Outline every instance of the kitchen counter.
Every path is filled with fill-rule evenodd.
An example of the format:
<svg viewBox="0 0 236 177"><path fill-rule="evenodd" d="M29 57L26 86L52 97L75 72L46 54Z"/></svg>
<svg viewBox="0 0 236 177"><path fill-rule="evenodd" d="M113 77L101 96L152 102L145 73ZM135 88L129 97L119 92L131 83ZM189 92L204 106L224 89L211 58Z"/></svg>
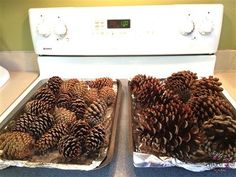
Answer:
<svg viewBox="0 0 236 177"><path fill-rule="evenodd" d="M219 78L222 83L223 86L228 92L235 101L236 101L236 70L233 70L229 71L216 71L215 76Z"/></svg>
<svg viewBox="0 0 236 177"><path fill-rule="evenodd" d="M5 85L0 88L0 115L8 108L29 85L38 77L38 73L32 72L10 72L10 78Z"/></svg>
<svg viewBox="0 0 236 177"><path fill-rule="evenodd" d="M117 146L112 162L107 166L101 169L87 172L82 171L68 170L64 170L41 168L24 168L10 167L0 171L0 177L36 177L34 176L41 177L88 177L86 176L93 177L149 177L157 176L164 177L190 177L188 176L195 177L199 176L212 177L210 176L219 177L228 177L235 176L236 170L229 169L221 170L215 170L203 172L192 172L185 170L181 168L174 167L164 168L134 168L132 160L132 153L130 148L129 139L130 128L129 125L129 112L127 111L129 94L128 96L128 89L127 80L121 80L122 84L123 98L121 102L121 112L117 132L116 146ZM217 73L217 76L220 77L223 83L229 83L224 86L230 88L236 88L233 82L227 82L234 80L236 72L231 73ZM16 74L14 79L17 79L20 84L15 87L15 84L10 85L13 87L11 92L4 96L5 99L10 98L10 95L14 94L16 98L16 91L19 95L18 87L22 87L22 75L21 77ZM228 92L235 94L234 89L229 89ZM31 77L31 81L27 82L30 83L37 75L32 75L35 77ZM0 96L2 97L3 92L0 92Z"/></svg>

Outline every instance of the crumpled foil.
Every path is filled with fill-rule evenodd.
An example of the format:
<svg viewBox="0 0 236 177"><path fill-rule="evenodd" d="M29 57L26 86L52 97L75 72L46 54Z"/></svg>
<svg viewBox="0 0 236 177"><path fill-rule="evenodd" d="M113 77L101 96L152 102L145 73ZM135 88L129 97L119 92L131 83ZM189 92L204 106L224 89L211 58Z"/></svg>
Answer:
<svg viewBox="0 0 236 177"><path fill-rule="evenodd" d="M231 169L236 169L236 163L187 163L179 160L175 158L169 157L158 157L154 155L137 152L133 152L133 162L135 167L143 167L141 168L150 167L155 167L159 168L168 167L172 167L176 166L177 167L181 167L187 170L195 172L200 172L214 169L218 168Z"/></svg>

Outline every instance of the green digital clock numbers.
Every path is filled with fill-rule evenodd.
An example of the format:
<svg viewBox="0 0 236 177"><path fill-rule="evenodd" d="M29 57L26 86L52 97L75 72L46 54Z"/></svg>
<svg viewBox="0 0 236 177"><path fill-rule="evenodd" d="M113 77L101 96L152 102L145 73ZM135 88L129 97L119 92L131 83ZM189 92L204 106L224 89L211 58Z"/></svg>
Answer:
<svg viewBox="0 0 236 177"><path fill-rule="evenodd" d="M107 20L107 28L111 29L114 28L130 28L131 26L130 19L109 19L111 20Z"/></svg>

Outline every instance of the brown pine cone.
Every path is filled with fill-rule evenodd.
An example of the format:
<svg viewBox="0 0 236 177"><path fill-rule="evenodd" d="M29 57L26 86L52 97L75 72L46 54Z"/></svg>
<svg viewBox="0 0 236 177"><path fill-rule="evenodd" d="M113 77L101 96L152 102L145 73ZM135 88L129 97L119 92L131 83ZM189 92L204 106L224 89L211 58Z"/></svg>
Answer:
<svg viewBox="0 0 236 177"><path fill-rule="evenodd" d="M48 104L54 105L56 100L54 93L48 88L44 87L40 89L34 94L32 101L33 100L40 100L46 102L50 103Z"/></svg>
<svg viewBox="0 0 236 177"><path fill-rule="evenodd" d="M74 85L70 90L71 94L75 96L76 97L80 97L84 96L84 95L87 91L88 87L86 83L87 82L81 81L78 82L74 84Z"/></svg>
<svg viewBox="0 0 236 177"><path fill-rule="evenodd" d="M94 101L86 110L84 117L89 123L89 124L94 125L100 123L102 121L103 121L105 114L106 114L107 106L106 102L103 100L97 99L99 100Z"/></svg>
<svg viewBox="0 0 236 177"><path fill-rule="evenodd" d="M50 78L49 79L47 82L47 86L56 96L59 92L59 90L63 81L60 77L56 76L54 76Z"/></svg>
<svg viewBox="0 0 236 177"><path fill-rule="evenodd" d="M95 126L90 130L88 135L86 139L85 145L86 153L87 155L91 155L96 152L101 148L105 141L105 132L104 128L100 125L97 125Z"/></svg>
<svg viewBox="0 0 236 177"><path fill-rule="evenodd" d="M223 89L224 88L220 87L222 84L219 80L218 78L214 78L213 76L209 76L208 78L204 77L201 79L196 81L191 87L192 92L193 96L194 96L198 97L203 95L208 96L214 96L216 97L221 96Z"/></svg>
<svg viewBox="0 0 236 177"><path fill-rule="evenodd" d="M66 80L61 84L60 91L62 93L69 93L72 88L73 88L75 84L79 83L79 80L75 79L68 79L70 80Z"/></svg>
<svg viewBox="0 0 236 177"><path fill-rule="evenodd" d="M80 141L78 141L78 139L73 136L69 135L64 135L66 136L63 136L60 140L58 144L58 149L60 154L61 154L67 159L75 160L79 158L79 157L82 153L82 145Z"/></svg>
<svg viewBox="0 0 236 177"><path fill-rule="evenodd" d="M160 80L154 77L153 77L139 74L135 76L134 77L131 81L130 83L130 87L131 93L135 96L143 90L143 86L148 84L149 83L153 85L160 85Z"/></svg>
<svg viewBox="0 0 236 177"><path fill-rule="evenodd" d="M111 78L107 77L101 77L103 78L98 78L93 81L91 81L88 83L90 87L91 88L95 88L100 89L105 86L113 87L113 80Z"/></svg>
<svg viewBox="0 0 236 177"><path fill-rule="evenodd" d="M33 100L28 102L27 102L25 106L25 110L28 114L29 113L37 115L43 113L48 112L55 106L51 104L51 103L39 100Z"/></svg>
<svg viewBox="0 0 236 177"><path fill-rule="evenodd" d="M199 146L203 140L202 135L199 130L195 125L197 119L193 117L191 110L182 105L174 105L176 104L160 105L159 104L154 107L145 109L138 116L139 122L138 120L139 125L137 129L140 144L141 143L150 148L155 154L175 157L181 160L190 161L197 151Z"/></svg>
<svg viewBox="0 0 236 177"><path fill-rule="evenodd" d="M179 71L181 72L174 73L169 77L167 78L165 82L166 84L166 88L171 90L173 91L181 97L182 101L187 102L190 98L191 94L191 90L190 87L196 82L197 78L197 74L190 71Z"/></svg>
<svg viewBox="0 0 236 177"><path fill-rule="evenodd" d="M84 95L84 98L87 104L90 105L92 102L97 100L98 98L99 100L98 89L96 88L92 88L88 90L87 91Z"/></svg>
<svg viewBox="0 0 236 177"><path fill-rule="evenodd" d="M70 110L73 112L75 112L75 113L77 117L77 119L81 119L85 116L84 115L87 108L87 106L83 98L82 97L80 98L72 99L70 104L68 108Z"/></svg>
<svg viewBox="0 0 236 177"><path fill-rule="evenodd" d="M88 133L89 133L90 128L91 129L90 125L85 121L83 120L79 120L77 121L72 125L71 125L70 129L69 134L77 138L79 142L82 142L80 143L84 144L84 142Z"/></svg>
<svg viewBox="0 0 236 177"><path fill-rule="evenodd" d="M67 125L62 123L63 124L57 124L53 127L40 138L40 139L36 141L35 147L36 149L36 153L41 154L43 154L51 150L56 147L59 141L64 135L68 134L68 127Z"/></svg>
<svg viewBox="0 0 236 177"><path fill-rule="evenodd" d="M55 122L58 123L67 123L65 124L70 125L72 124L77 120L76 115L75 113L65 108L61 107L57 108L59 107L56 107L54 112Z"/></svg>
<svg viewBox="0 0 236 177"><path fill-rule="evenodd" d="M114 102L116 98L116 94L114 90L113 89L113 88L105 86L105 87L102 88L99 92L99 96L100 98L105 100L108 106L114 103Z"/></svg>
<svg viewBox="0 0 236 177"><path fill-rule="evenodd" d="M158 85L154 85L157 83L146 82L148 83L144 84L140 90L136 92L136 96L134 97L136 102L137 103L141 105L141 107L150 107L155 105L159 102L161 103L166 100L167 97L177 97L172 94L171 95L171 91L168 91L168 94L165 94L165 92L166 92L163 84L158 83Z"/></svg>
<svg viewBox="0 0 236 177"><path fill-rule="evenodd" d="M33 150L32 150L34 143L33 137L28 134L29 133L20 132L14 131L16 132L7 132L3 134L0 135L0 150L2 150L2 156L7 159L21 160L24 159L28 158L33 155Z"/></svg>
<svg viewBox="0 0 236 177"><path fill-rule="evenodd" d="M221 115L219 116L215 116L211 119L203 123L202 128L203 132L206 137L204 143L203 148L208 154L210 158L211 156L211 161L215 161L222 162L227 159L228 162L232 162L236 160L236 155L235 157L236 151L236 122L231 116ZM216 158L217 155L221 157L222 158Z"/></svg>
<svg viewBox="0 0 236 177"><path fill-rule="evenodd" d="M54 117L51 114L47 113L42 113L37 116L37 119L34 120L29 127L27 131L29 133L36 139L38 139L48 130L54 125L55 121Z"/></svg>
<svg viewBox="0 0 236 177"><path fill-rule="evenodd" d="M68 93L59 93L58 100L57 101L57 105L56 103L57 107L61 107L69 109L67 108L69 108L72 97L73 96Z"/></svg>
<svg viewBox="0 0 236 177"><path fill-rule="evenodd" d="M28 132L28 131L31 126L32 122L35 122L33 121L37 120L37 116L29 113L25 113L21 115L20 116L16 121L15 121L10 129L12 130L10 131L17 131L24 132Z"/></svg>
<svg viewBox="0 0 236 177"><path fill-rule="evenodd" d="M232 116L232 106L224 99L219 97L209 96L202 96L198 97L193 97L189 100L189 104L191 107L196 118L197 116L198 120L198 122L200 126L203 122L208 120L209 119L210 119L216 115L220 115L225 114L231 116Z"/></svg>

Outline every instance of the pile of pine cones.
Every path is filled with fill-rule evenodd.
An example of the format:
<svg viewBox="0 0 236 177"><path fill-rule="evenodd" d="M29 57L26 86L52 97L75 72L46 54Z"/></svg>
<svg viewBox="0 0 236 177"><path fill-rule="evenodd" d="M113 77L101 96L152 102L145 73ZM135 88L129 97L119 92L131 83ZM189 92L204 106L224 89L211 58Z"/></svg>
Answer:
<svg viewBox="0 0 236 177"><path fill-rule="evenodd" d="M229 102L223 97L221 84L218 78L211 76L198 79L197 74L190 71L181 71L173 74L164 80L140 74L135 76L130 83L130 89L132 96L134 123L135 127L134 131L134 135L137 151L152 153L158 156L167 156L177 158L183 161L190 162L201 162L205 161L218 162L231 162L236 160L236 121L233 113L233 109ZM215 158L219 156L222 158Z"/></svg>
<svg viewBox="0 0 236 177"><path fill-rule="evenodd" d="M88 157L98 154L101 147L106 147L108 142L105 141L106 131L103 123L109 106L113 106L116 99L116 93L113 88L113 80L110 78L100 78L90 81L83 81L76 79L62 80L59 76L54 76L49 79L33 96L26 104L22 113L18 118L14 118L9 124L5 132L0 135L0 148L2 157L8 159L29 159L34 155L43 155L49 152L56 150L67 160L78 160L82 155Z"/></svg>

